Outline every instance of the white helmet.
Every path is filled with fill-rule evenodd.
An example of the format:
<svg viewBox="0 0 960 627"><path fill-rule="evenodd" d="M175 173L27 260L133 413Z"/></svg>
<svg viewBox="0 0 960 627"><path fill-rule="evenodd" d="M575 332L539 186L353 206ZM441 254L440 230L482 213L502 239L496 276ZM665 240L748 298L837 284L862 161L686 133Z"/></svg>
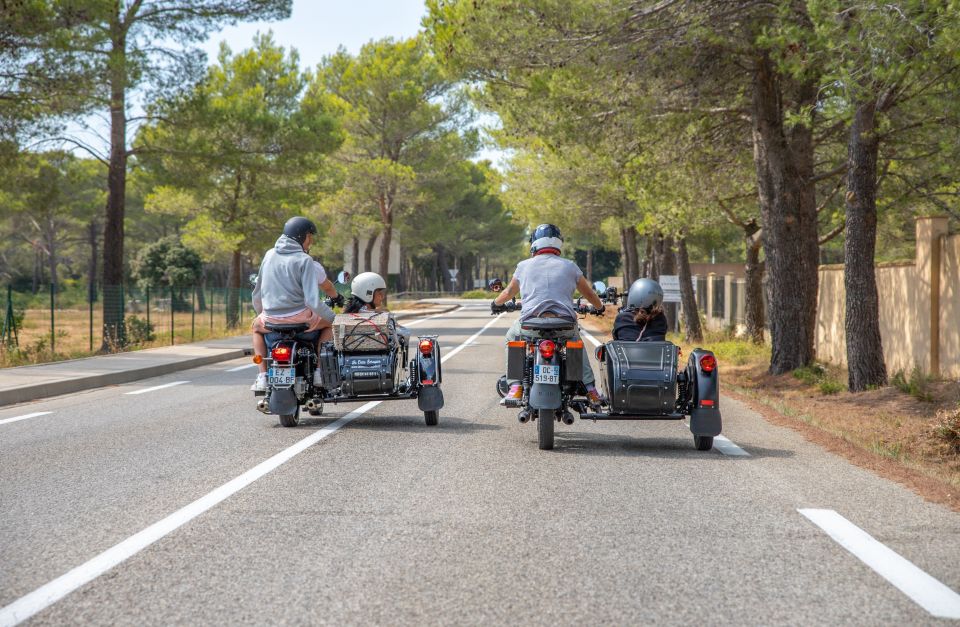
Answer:
<svg viewBox="0 0 960 627"><path fill-rule="evenodd" d="M366 303L371 303L373 300L374 292L378 289L386 289L387 285L383 278L378 274L373 272L364 272L357 275L353 280L351 284L351 291L353 296Z"/></svg>

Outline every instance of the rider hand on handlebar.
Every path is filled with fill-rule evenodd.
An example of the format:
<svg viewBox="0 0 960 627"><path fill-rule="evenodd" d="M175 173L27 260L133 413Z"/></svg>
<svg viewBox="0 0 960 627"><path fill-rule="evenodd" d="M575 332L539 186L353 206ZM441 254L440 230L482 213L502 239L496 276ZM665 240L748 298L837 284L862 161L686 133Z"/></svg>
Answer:
<svg viewBox="0 0 960 627"><path fill-rule="evenodd" d="M334 306L343 307L345 300L343 295L338 293L336 296L330 299L330 307Z"/></svg>

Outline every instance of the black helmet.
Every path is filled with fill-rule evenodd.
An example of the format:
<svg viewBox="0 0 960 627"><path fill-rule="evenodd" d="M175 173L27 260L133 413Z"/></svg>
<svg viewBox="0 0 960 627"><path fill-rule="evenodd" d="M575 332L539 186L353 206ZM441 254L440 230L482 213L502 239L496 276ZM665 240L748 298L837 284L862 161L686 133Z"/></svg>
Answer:
<svg viewBox="0 0 960 627"><path fill-rule="evenodd" d="M308 234L317 234L317 229L314 223L310 220L304 217L292 217L284 224L283 234L287 236L301 244L304 242Z"/></svg>
<svg viewBox="0 0 960 627"><path fill-rule="evenodd" d="M530 237L530 242L531 246L530 250L531 254L535 254L541 250L549 248L554 249L560 252L562 246L563 238L558 227L552 224L541 224L535 228Z"/></svg>

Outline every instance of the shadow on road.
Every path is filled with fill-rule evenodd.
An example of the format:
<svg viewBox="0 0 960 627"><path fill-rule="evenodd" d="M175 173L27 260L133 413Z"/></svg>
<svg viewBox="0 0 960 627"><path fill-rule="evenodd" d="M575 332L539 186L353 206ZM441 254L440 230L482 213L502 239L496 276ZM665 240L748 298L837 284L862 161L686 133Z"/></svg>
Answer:
<svg viewBox="0 0 960 627"><path fill-rule="evenodd" d="M452 433L467 433L479 431L486 431L503 429L502 425L479 423L458 418L444 416L441 410L438 426L426 426L423 414L416 414L404 416L391 416L387 417L367 416L355 419L342 428L346 430L361 430L396 432ZM339 418L339 416L320 416L316 417L301 414L299 426L292 428L305 431L318 430L327 426ZM278 422L273 427L284 429Z"/></svg>
<svg viewBox="0 0 960 627"><path fill-rule="evenodd" d="M749 457L738 457L723 455L719 450L705 451L697 451L693 445L692 436L685 437L681 436L668 438L658 437L634 437L621 435L558 431L555 436L556 444L553 452L557 453L600 456L625 456L675 458L679 456L712 460L737 461L746 461L759 458L785 458L792 457L796 454L791 450L748 447Z"/></svg>

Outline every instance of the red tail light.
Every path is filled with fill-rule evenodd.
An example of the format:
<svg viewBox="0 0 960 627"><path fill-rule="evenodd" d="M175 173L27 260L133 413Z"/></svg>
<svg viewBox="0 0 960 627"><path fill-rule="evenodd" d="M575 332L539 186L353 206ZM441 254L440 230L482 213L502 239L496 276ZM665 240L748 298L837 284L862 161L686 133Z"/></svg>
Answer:
<svg viewBox="0 0 960 627"><path fill-rule="evenodd" d="M541 356L546 359L550 359L554 356L556 349L556 345L553 341L549 340L545 340L540 342L538 346Z"/></svg>
<svg viewBox="0 0 960 627"><path fill-rule="evenodd" d="M700 367L703 372L708 374L713 372L716 368L717 363L715 357L709 354L701 356L699 363L700 363Z"/></svg>
<svg viewBox="0 0 960 627"><path fill-rule="evenodd" d="M291 357L291 351L290 347L286 346L278 346L272 349L271 353L273 360L280 362L288 362Z"/></svg>
<svg viewBox="0 0 960 627"><path fill-rule="evenodd" d="M430 357L433 351L433 343L430 339L425 339L420 341L419 345L419 349L421 353L424 357Z"/></svg>

